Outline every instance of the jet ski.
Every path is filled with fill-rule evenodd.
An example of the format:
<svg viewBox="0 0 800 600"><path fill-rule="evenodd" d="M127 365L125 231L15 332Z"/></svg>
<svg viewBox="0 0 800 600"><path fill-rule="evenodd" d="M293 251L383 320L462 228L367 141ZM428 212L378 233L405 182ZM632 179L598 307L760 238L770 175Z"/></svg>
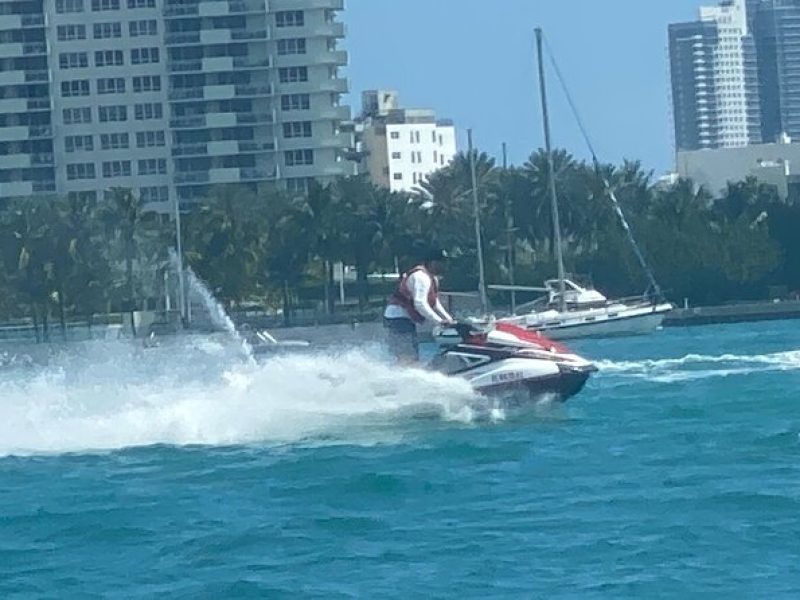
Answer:
<svg viewBox="0 0 800 600"><path fill-rule="evenodd" d="M441 349L430 364L431 368L445 374L465 378L478 393L490 397L509 397L535 399L552 397L563 402L581 391L591 374L598 370L595 365L572 352L564 346L539 334L511 324L497 323L480 326L468 323L459 323L452 327L440 328L434 332L434 339Z"/></svg>

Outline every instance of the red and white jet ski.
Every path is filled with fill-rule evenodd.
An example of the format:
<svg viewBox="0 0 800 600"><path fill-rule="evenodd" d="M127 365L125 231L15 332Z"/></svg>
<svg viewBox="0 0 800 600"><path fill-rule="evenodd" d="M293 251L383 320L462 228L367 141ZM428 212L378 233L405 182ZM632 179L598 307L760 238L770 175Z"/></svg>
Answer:
<svg viewBox="0 0 800 600"><path fill-rule="evenodd" d="M492 397L518 395L521 391L533 398L551 396L563 401L580 392L591 374L598 370L595 365L570 351L566 347L539 334L511 324L498 323L478 326L460 323L453 327L439 329L433 334L442 351L431 361L431 368L446 374L464 378L481 394Z"/></svg>

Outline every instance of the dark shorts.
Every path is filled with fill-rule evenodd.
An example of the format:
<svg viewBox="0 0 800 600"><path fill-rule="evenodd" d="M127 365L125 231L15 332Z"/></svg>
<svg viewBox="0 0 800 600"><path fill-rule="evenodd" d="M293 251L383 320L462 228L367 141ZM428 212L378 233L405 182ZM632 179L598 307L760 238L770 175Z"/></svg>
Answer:
<svg viewBox="0 0 800 600"><path fill-rule="evenodd" d="M397 360L405 362L415 362L419 360L417 333L416 325L412 320L403 318L389 319L384 318L384 323L387 333L387 340L390 352L394 355Z"/></svg>

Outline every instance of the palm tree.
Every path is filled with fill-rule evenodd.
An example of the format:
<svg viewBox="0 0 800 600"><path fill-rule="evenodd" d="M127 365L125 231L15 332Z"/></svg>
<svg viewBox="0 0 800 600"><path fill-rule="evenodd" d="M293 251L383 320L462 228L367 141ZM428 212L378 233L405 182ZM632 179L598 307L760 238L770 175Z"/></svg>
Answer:
<svg viewBox="0 0 800 600"><path fill-rule="evenodd" d="M141 299L136 286L136 275L133 265L138 262L141 270L144 266L142 247L145 240L163 235L164 228L156 213L146 210L144 204L129 188L112 188L98 205L98 220L102 226L105 238L111 248L116 248L124 266L124 279L123 310L130 311L131 327L135 334L134 313Z"/></svg>
<svg viewBox="0 0 800 600"><path fill-rule="evenodd" d="M42 336L45 341L49 339L48 320L48 307L51 287L52 259L55 253L52 246L53 200L49 198L26 198L16 200L8 204L2 216L5 263L9 268L9 274L16 282L16 286L22 297L27 300L37 341L41 341L39 329L40 319L42 326Z"/></svg>
<svg viewBox="0 0 800 600"><path fill-rule="evenodd" d="M228 304L245 299L263 289L264 278L261 266L267 242L266 211L273 200L263 192L258 196L252 190L239 186L221 186L213 189L208 199L196 206L185 218L185 254L190 265L211 288L218 297Z"/></svg>
<svg viewBox="0 0 800 600"><path fill-rule="evenodd" d="M337 180L333 186L333 197L336 208L336 218L333 225L341 238L345 257L355 265L358 281L359 308L363 311L369 303L368 273L372 267L386 261L386 250L391 244L391 234L402 209L402 201L388 190L373 185L365 175Z"/></svg>

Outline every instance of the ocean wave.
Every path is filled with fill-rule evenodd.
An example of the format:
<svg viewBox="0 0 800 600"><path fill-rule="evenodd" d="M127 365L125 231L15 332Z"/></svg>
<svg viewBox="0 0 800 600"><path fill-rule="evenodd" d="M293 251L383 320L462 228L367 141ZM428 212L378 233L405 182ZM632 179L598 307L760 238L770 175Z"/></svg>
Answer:
<svg viewBox="0 0 800 600"><path fill-rule="evenodd" d="M767 354L747 355L728 354L716 355L688 354L682 357L639 361L596 361L601 373L613 375L640 378L662 383L666 383L738 375L744 375L756 372L800 370L800 350L794 350Z"/></svg>

